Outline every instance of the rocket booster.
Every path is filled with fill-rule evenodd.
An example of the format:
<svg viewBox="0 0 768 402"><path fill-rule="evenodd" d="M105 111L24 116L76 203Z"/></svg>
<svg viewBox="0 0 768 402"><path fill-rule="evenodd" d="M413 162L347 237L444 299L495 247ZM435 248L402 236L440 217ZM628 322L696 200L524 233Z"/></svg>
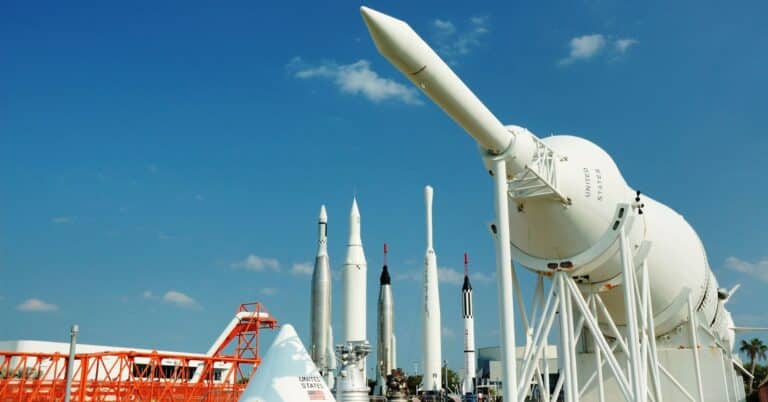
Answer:
<svg viewBox="0 0 768 402"><path fill-rule="evenodd" d="M391 279L388 271L387 256L387 246L385 243L384 248L384 262L380 279L380 283L378 303L378 324L377 333L378 337L377 346L377 382L381 390L381 395L386 395L386 376L390 374L395 367L394 358L394 308L391 287Z"/></svg>
<svg viewBox="0 0 768 402"><path fill-rule="evenodd" d="M562 263L580 271L574 274L587 278L593 286L604 286L623 272L619 253L604 255L580 266L572 260L611 236L617 217L631 217L635 223L624 234L634 255L644 241L652 246L646 256L657 336L664 334L687 320L688 312L678 308L676 301L690 289L694 305L720 339L732 344L734 335L727 325L731 314L716 302L717 281L710 269L701 241L694 230L679 213L647 196L640 197L626 182L612 158L600 147L583 138L558 134L540 140L524 127L504 126L432 49L405 22L362 6L361 13L379 52L471 135L486 153L503 157L506 163L512 206L509 213L510 239L515 259L526 259L524 266L539 272L548 272L550 266ZM626 323L626 309L621 286L614 286L602 294L607 310L618 326ZM620 204L630 204L632 209L617 211ZM536 187L540 193L529 190Z"/></svg>
<svg viewBox="0 0 768 402"><path fill-rule="evenodd" d="M462 313L464 325L464 348L465 370L465 377L463 385L463 393L474 393L474 382L476 370L475 343L473 310L472 289L468 273L468 257L466 252L464 258L465 274L462 289Z"/></svg>
<svg viewBox="0 0 768 402"><path fill-rule="evenodd" d="M327 246L327 214L324 204L320 212L318 227L319 227L318 246L311 286L310 325L311 336L310 345L310 354L322 376L328 380L328 369L330 364L328 360L333 358L333 355L328 356L329 344L329 331L331 319L331 276Z"/></svg>
<svg viewBox="0 0 768 402"><path fill-rule="evenodd" d="M428 392L433 391L440 392L442 387L441 372L441 320L436 255L433 247L432 224L432 210L433 190L432 186L425 186L425 193L427 237L427 246L425 258L424 287L423 334L424 371L423 376L423 390Z"/></svg>
<svg viewBox="0 0 768 402"><path fill-rule="evenodd" d="M513 156L534 151L536 145L526 132L513 133L498 120L493 114L434 51L409 25L402 21L366 7L360 7L363 18L379 52L480 143L481 147L493 154L505 152L513 152ZM524 164L516 166L514 158L509 158L514 168L518 170L523 168Z"/></svg>
<svg viewBox="0 0 768 402"><path fill-rule="evenodd" d="M363 341L367 340L366 331L366 288L367 266L361 239L361 219L356 200L354 198L350 214L350 221L349 238L346 257L342 270L343 294L344 299L343 306L343 342Z"/></svg>

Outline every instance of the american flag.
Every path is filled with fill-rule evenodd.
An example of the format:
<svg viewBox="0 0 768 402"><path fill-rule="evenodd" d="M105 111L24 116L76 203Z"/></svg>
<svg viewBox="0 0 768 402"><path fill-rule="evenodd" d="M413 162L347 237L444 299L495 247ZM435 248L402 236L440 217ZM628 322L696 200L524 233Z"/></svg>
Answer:
<svg viewBox="0 0 768 402"><path fill-rule="evenodd" d="M326 401L327 400L323 391L321 390L307 390L307 394L308 394L310 400Z"/></svg>

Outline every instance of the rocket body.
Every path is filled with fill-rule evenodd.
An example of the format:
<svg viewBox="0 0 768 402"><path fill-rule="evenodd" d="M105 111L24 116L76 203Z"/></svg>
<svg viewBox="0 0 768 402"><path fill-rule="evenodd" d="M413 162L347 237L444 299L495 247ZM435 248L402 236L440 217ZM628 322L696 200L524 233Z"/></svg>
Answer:
<svg viewBox="0 0 768 402"><path fill-rule="evenodd" d="M318 248L311 284L310 327L311 334L310 349L310 354L321 375L328 381L333 376L329 374L330 361L334 357L328 353L330 347L331 298L331 276L327 246L327 217L325 206L322 205L318 225L319 229Z"/></svg>
<svg viewBox="0 0 768 402"><path fill-rule="evenodd" d="M465 272L464 282L462 288L462 314L464 326L464 351L465 377L463 385L463 393L468 393L472 394L475 392L474 387L476 368L475 342L473 308L472 289L468 274Z"/></svg>
<svg viewBox="0 0 768 402"><path fill-rule="evenodd" d="M380 388L382 395L386 395L386 376L390 374L394 368L394 325L393 302L390 277L387 266L385 263L380 279L380 283L378 303L377 354L377 382Z"/></svg>
<svg viewBox="0 0 768 402"><path fill-rule="evenodd" d="M612 158L598 146L583 138L559 134L540 140L526 129L518 126L504 126L423 40L404 22L364 7L361 12L379 52L438 105L476 140L486 154L503 156L506 162L508 179L513 180L545 158L549 164L544 169L554 177L548 184L563 196L560 201L547 197L510 199L510 238L515 259L528 257L555 262L566 261L598 244L599 240L612 234L618 204L633 202L636 193L626 182ZM626 235L633 253L637 253L643 240L653 244L647 256L656 335L663 335L687 321L688 312L675 303L690 289L696 309L719 339L733 346L734 332L724 324L730 320L730 313L716 301L717 281L709 267L705 251L697 234L681 215L665 205L643 195L643 214L636 208L621 212L635 221ZM601 286L622 273L620 257L616 253L582 268L578 274L594 285ZM623 291L619 284L603 294L604 302L617 325L626 324ZM528 268L548 272L547 266Z"/></svg>
<svg viewBox="0 0 768 402"><path fill-rule="evenodd" d="M367 265L361 239L361 219L356 200L353 201L350 218L349 238L347 252L342 270L343 296L343 342L363 341L367 340L366 331L366 289Z"/></svg>
<svg viewBox="0 0 768 402"><path fill-rule="evenodd" d="M425 258L424 285L423 338L423 391L429 391L440 392L442 388L441 365L441 322L436 254L433 247L432 226L432 209L433 189L429 186L425 186L427 237L427 246Z"/></svg>
<svg viewBox="0 0 768 402"><path fill-rule="evenodd" d="M360 215L357 204L356 199L353 199L350 217L349 240L344 264L342 268L343 296L343 343L337 346L337 353L341 365L336 382L336 400L340 402L361 402L368 401L369 388L366 380L366 361L370 348L366 334L366 284L367 266L361 239L361 228Z"/></svg>

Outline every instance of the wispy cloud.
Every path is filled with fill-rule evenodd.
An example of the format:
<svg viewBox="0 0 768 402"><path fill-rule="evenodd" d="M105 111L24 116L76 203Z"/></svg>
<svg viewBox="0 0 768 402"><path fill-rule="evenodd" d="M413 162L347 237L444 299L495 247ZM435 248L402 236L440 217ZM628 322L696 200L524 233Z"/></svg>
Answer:
<svg viewBox="0 0 768 402"><path fill-rule="evenodd" d="M177 291L173 290L169 290L163 295L162 300L167 303L172 304L179 307L188 308L199 307L199 304L191 297L184 293Z"/></svg>
<svg viewBox="0 0 768 402"><path fill-rule="evenodd" d="M58 216L60 217L55 217L51 219L51 222L58 225L67 224L74 222L74 217L68 216Z"/></svg>
<svg viewBox="0 0 768 402"><path fill-rule="evenodd" d="M476 271L470 273L470 278L473 283L477 282L478 283L487 283L494 282L496 277L495 273L487 273Z"/></svg>
<svg viewBox="0 0 768 402"><path fill-rule="evenodd" d="M278 260L273 258L262 257L252 254L250 254L243 260L232 263L230 267L241 269L258 272L262 272L268 270L276 272L280 271L280 264Z"/></svg>
<svg viewBox="0 0 768 402"><path fill-rule="evenodd" d="M435 19L432 24L435 32L435 41L438 52L452 64L456 64L456 59L461 56L468 54L475 48L482 44L481 39L489 32L488 21L488 17L478 16L469 18L466 29L458 29L456 25L452 21L440 19Z"/></svg>
<svg viewBox="0 0 768 402"><path fill-rule="evenodd" d="M725 259L725 267L731 270L740 272L751 276L764 282L768 282L768 257L765 257L756 262L749 262L732 256Z"/></svg>
<svg viewBox="0 0 768 402"><path fill-rule="evenodd" d="M157 238L158 236L158 240L172 240L174 237L171 235L164 232L159 232Z"/></svg>
<svg viewBox="0 0 768 402"><path fill-rule="evenodd" d="M55 304L47 303L40 299L34 298L30 298L25 301L17 306L17 310L25 312L51 312L56 311L60 308Z"/></svg>
<svg viewBox="0 0 768 402"><path fill-rule="evenodd" d="M566 65L581 60L587 60L592 58L600 52L605 47L606 41L605 37L601 34L592 34L572 38L569 42L569 56L559 61L560 65Z"/></svg>
<svg viewBox="0 0 768 402"><path fill-rule="evenodd" d="M264 296L271 296L276 295L279 291L279 289L274 287L265 287L267 288L262 288L259 293Z"/></svg>
<svg viewBox="0 0 768 402"><path fill-rule="evenodd" d="M298 275L312 275L314 268L310 262L303 262L299 263L294 263L291 269L291 274Z"/></svg>
<svg viewBox="0 0 768 402"><path fill-rule="evenodd" d="M400 101L407 104L416 105L424 103L418 98L418 93L415 89L390 79L382 77L371 68L371 63L366 60L360 60L350 64L341 65L331 61L327 61L316 65L307 65L300 57L296 57L288 63L287 68L295 78L304 80L315 78L330 80L343 94L360 95L375 103L390 100Z"/></svg>
<svg viewBox="0 0 768 402"><path fill-rule="evenodd" d="M615 39L601 34L589 34L571 38L568 43L569 55L559 61L559 65L568 65L578 61L586 61L594 58L607 50L608 54L612 52L615 56L621 56L627 53L630 48L639 43L635 38L619 38Z"/></svg>
<svg viewBox="0 0 768 402"><path fill-rule="evenodd" d="M624 38L620 39L617 39L614 44L616 51L622 54L626 53L629 49L631 47L637 44L639 42L635 39L631 38Z"/></svg>
<svg viewBox="0 0 768 402"><path fill-rule="evenodd" d="M458 270L448 267L438 267L438 281L442 283L453 284L458 285L462 284L464 276L463 273Z"/></svg>
<svg viewBox="0 0 768 402"><path fill-rule="evenodd" d="M441 332L442 337L445 338L451 338L455 337L456 334L455 334L454 330L449 327L442 327Z"/></svg>
<svg viewBox="0 0 768 402"><path fill-rule="evenodd" d="M147 299L155 299L156 297L151 291L147 290L142 293L142 298Z"/></svg>

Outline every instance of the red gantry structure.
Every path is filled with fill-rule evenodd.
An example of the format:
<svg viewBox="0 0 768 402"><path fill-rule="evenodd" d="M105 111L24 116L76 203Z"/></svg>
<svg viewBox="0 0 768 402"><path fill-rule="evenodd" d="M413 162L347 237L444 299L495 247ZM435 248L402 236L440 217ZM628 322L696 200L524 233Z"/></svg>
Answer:
<svg viewBox="0 0 768 402"><path fill-rule="evenodd" d="M277 320L268 313L260 303L247 303L239 306L235 316L206 354L185 354L151 351L138 351L128 350L76 353L73 374L71 402L95 401L165 401L184 402L188 401L233 402L237 400L261 362L259 351L259 334L262 329L273 329L278 327ZM51 402L64 400L68 353L9 352L0 350L0 402Z"/></svg>

